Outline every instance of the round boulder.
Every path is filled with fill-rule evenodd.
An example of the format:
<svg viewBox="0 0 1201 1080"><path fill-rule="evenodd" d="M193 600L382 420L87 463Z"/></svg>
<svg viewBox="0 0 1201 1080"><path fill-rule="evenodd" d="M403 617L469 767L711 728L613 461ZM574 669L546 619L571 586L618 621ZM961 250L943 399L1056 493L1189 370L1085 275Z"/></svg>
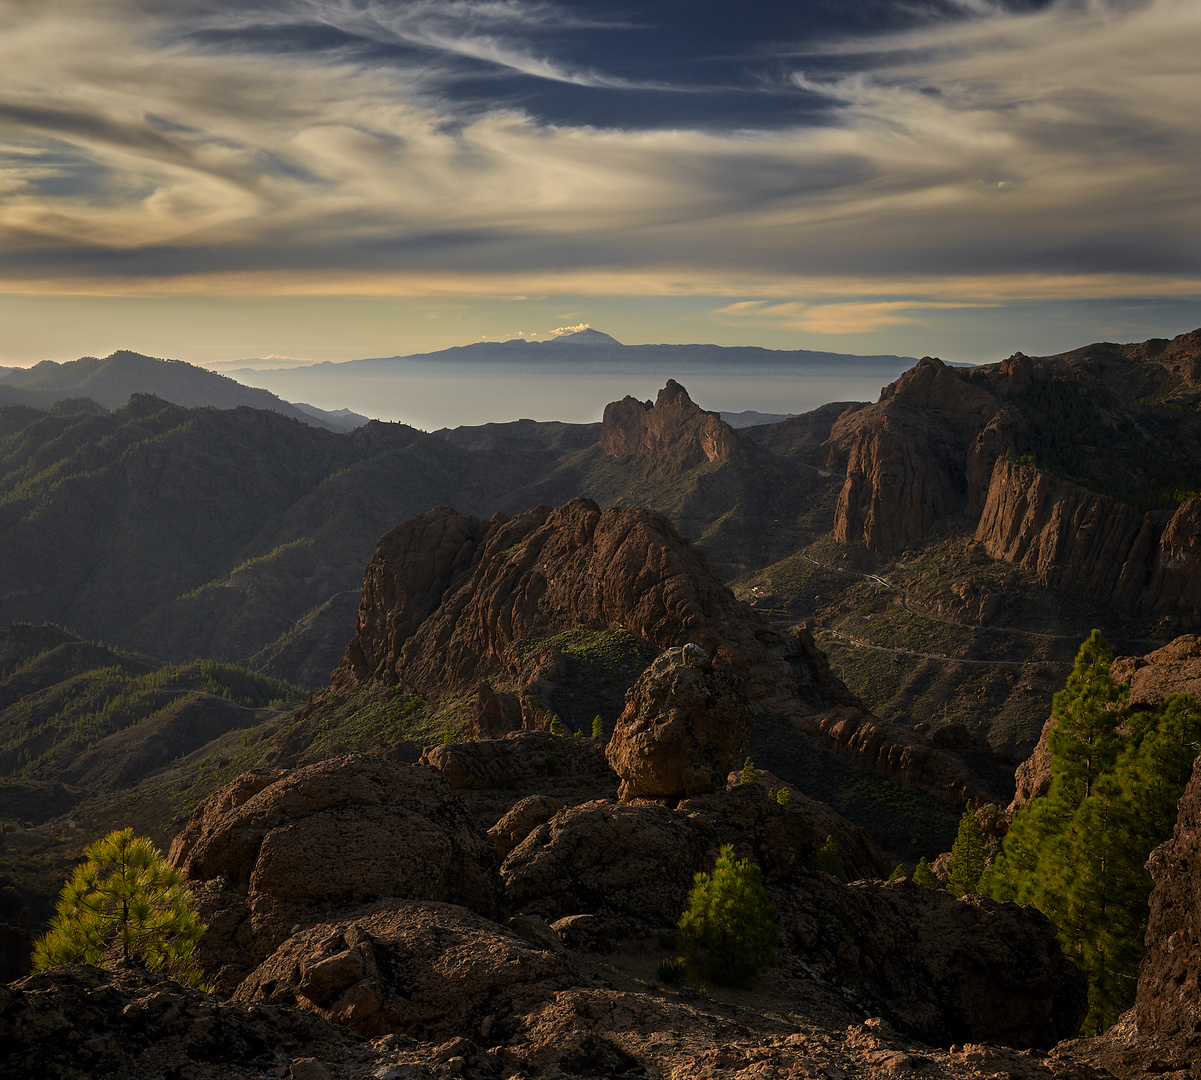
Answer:
<svg viewBox="0 0 1201 1080"><path fill-rule="evenodd" d="M725 787L726 774L738 763L746 747L752 719L752 710L735 677L714 667L703 649L694 644L667 650L656 659L627 694L625 706L606 749L607 760L621 779L620 798L677 799Z"/></svg>

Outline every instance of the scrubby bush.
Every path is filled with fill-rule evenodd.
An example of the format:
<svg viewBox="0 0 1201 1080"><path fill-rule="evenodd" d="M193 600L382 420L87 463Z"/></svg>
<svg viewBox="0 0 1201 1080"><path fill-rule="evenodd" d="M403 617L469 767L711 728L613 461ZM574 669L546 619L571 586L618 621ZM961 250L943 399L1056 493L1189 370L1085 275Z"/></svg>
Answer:
<svg viewBox="0 0 1201 1080"><path fill-rule="evenodd" d="M87 849L87 861L80 865L65 884L47 933L34 944L33 969L38 972L60 964L79 963L101 966L109 957L164 970L179 981L202 985L202 974L193 959L195 946L205 929L195 914L192 898L179 871L167 864L158 850L146 839L134 836L131 828L113 832Z"/></svg>
<svg viewBox="0 0 1201 1080"><path fill-rule="evenodd" d="M835 876L845 883L848 879L842 854L832 835L828 835L824 845L812 854L810 861L811 868L816 871L825 872Z"/></svg>
<svg viewBox="0 0 1201 1080"><path fill-rule="evenodd" d="M658 966L656 976L659 982L671 986L679 986L685 982L686 974L686 961L681 956L663 960Z"/></svg>
<svg viewBox="0 0 1201 1080"><path fill-rule="evenodd" d="M727 985L745 981L777 963L778 932L775 907L763 887L759 869L752 861L735 859L732 845L722 847L712 873L696 873L687 908L678 922L677 940L688 962L696 966L707 980Z"/></svg>

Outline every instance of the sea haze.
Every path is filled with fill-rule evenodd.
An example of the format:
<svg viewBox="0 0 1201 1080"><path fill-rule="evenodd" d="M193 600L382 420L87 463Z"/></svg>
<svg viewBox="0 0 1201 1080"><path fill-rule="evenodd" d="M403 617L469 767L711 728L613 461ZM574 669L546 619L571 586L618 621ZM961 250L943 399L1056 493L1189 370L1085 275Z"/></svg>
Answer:
<svg viewBox="0 0 1201 1080"><path fill-rule="evenodd" d="M651 400L670 377L683 385L698 405L718 412L803 413L832 401L875 401L882 387L916 362L914 358L894 356L863 357L828 353L694 345L623 345L608 335L589 329L544 342L484 342L434 353L368 359L284 369L225 368L225 373L246 385L265 388L287 400L308 402L323 409L347 409L381 420L404 422L425 430L521 419L586 423L600 420L606 403L628 395Z"/></svg>

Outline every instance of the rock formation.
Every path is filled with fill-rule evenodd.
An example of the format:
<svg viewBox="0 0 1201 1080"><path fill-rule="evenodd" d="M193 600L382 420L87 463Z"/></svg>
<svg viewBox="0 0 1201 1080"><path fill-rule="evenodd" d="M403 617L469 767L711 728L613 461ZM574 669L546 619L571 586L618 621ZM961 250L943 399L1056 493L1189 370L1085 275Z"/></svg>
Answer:
<svg viewBox="0 0 1201 1080"><path fill-rule="evenodd" d="M1115 499L1089 491L1030 466L1003 459L996 463L975 535L989 556L1035 570L1043 583L1111 603L1139 614L1186 613L1201 616L1201 499L1187 500L1174 512L1142 512Z"/></svg>
<svg viewBox="0 0 1201 1080"><path fill-rule="evenodd" d="M657 658L628 693L625 708L606 747L606 758L622 781L618 794L622 798L676 799L724 787L727 774L745 751L752 719L751 707L732 676L715 668L700 646L692 644L666 651Z"/></svg>
<svg viewBox="0 0 1201 1080"><path fill-rule="evenodd" d="M817 876L797 886L780 914L798 952L826 978L855 992L869 1009L878 1009L893 1023L935 1044L976 1041L1047 1048L1077 1032L1087 1010L1085 978L1061 955L1054 926L1035 909L973 895L959 900L942 890L926 889L907 880L892 882L858 882L846 887Z"/></svg>
<svg viewBox="0 0 1201 1080"><path fill-rule="evenodd" d="M1196 635L1182 635L1166 645L1143 656L1124 656L1114 658L1110 674L1119 682L1127 683L1130 687L1129 702L1133 708L1154 708L1175 693L1191 694L1201 699L1201 638ZM1011 814L1027 804L1037 795L1045 793L1051 784L1051 757L1048 740L1056 725L1053 717L1049 717L1044 725L1039 740L1031 754L1016 770L1016 793L1009 807Z"/></svg>
<svg viewBox="0 0 1201 1080"><path fill-rule="evenodd" d="M601 511L594 502L578 498L557 509L538 507L510 520L499 514L486 523L441 507L397 526L382 538L367 569L355 636L330 680L332 689L348 690L377 683L427 695L466 694L487 685L475 724L491 735L504 713L504 694L519 702L525 728L546 728L550 720L543 684L557 677L553 646L529 646L566 630L623 628L659 651L694 643L711 656L715 667L737 678L753 707L791 718L804 732L824 740L869 767L959 805L976 793L964 765L917 735L876 719L833 673L807 630L780 631L737 599L715 576L705 558L660 515L645 509Z"/></svg>
<svg viewBox="0 0 1201 1080"><path fill-rule="evenodd" d="M1165 646L1140 657L1116 657L1111 667L1111 673L1116 680L1129 684L1129 703L1135 707L1156 707L1173 694L1190 694L1201 701L1201 635L1182 635Z"/></svg>
<svg viewBox="0 0 1201 1080"><path fill-rule="evenodd" d="M658 479L673 477L704 463L747 463L747 454L733 428L721 420L720 414L703 410L693 403L684 387L670 378L653 403L640 401L630 396L608 404L604 411L599 443L605 454L614 457L631 456L645 460L647 477Z"/></svg>
<svg viewBox="0 0 1201 1080"><path fill-rule="evenodd" d="M405 766L357 754L294 770L254 791L267 776L257 774L247 782L236 781L201 804L172 845L168 859L188 877L209 930L202 939L199 956L219 987L228 991L300 926L316 922L332 909L384 897L455 902L488 916L497 914L502 902L494 844L468 813L441 773L422 766Z"/></svg>
<svg viewBox="0 0 1201 1080"><path fill-rule="evenodd" d="M455 788L473 790L488 788L523 788L547 776L594 776L612 780L612 773L605 758L604 748L600 741L589 738L571 738L551 739L542 732L513 732L504 738L493 740L474 740L428 747L423 750L419 763L439 770Z"/></svg>
<svg viewBox="0 0 1201 1080"><path fill-rule="evenodd" d="M833 426L830 439L830 466L846 466L846 478L837 506L833 535L842 543L864 542L871 552L895 552L928 535L936 525L979 512L995 459L1010 445L1007 425L1016 422L992 393L966 382L935 358L926 357L897 381L884 388L877 404L848 411Z"/></svg>
<svg viewBox="0 0 1201 1080"><path fill-rule="evenodd" d="M540 949L463 907L438 903L409 903L387 900L318 924L290 937L240 985L233 999L248 1002L267 1001L299 1005L367 1037L390 1034L427 1041L440 1041L468 1033L477 1034L485 1022L492 1039L513 1031L515 1017L528 1011L532 1003L580 981L580 976L566 956Z"/></svg>
<svg viewBox="0 0 1201 1080"><path fill-rule="evenodd" d="M1150 899L1150 912L1146 936L1147 952L1141 965L1133 1015L1139 1031L1184 1037L1193 1050L1193 1060L1201 1060L1201 756L1178 804L1178 816L1172 838L1154 849L1146 864L1154 883Z"/></svg>

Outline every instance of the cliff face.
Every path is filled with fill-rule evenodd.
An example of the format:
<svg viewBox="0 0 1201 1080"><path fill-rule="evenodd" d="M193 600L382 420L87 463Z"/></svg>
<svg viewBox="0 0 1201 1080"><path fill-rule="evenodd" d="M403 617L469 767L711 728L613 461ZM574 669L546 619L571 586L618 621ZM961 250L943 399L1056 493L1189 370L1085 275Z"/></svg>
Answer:
<svg viewBox="0 0 1201 1080"><path fill-rule="evenodd" d="M374 679L424 694L472 691L483 678L510 685L523 677L522 654L513 646L574 629L600 630L623 628L659 650L696 643L721 667L743 678L748 698L766 707L803 705L810 709L862 705L828 669L824 657L805 634L784 636L735 598L710 569L703 553L681 537L667 519L648 509L602 510L592 501L578 498L557 509L538 507L510 520L499 514L486 523L442 507L403 523L382 538L367 569L355 636L330 682L336 689Z"/></svg>
<svg viewBox="0 0 1201 1080"><path fill-rule="evenodd" d="M658 478L675 476L706 462L746 464L747 456L735 431L715 413L703 410L692 401L683 386L669 379L653 405L628 396L619 401L609 403L605 408L599 442L604 452L612 457L633 456L645 459L648 476Z"/></svg>
<svg viewBox="0 0 1201 1080"><path fill-rule="evenodd" d="M875 553L898 551L929 534L936 524L979 511L995 459L1011 445L1007 426L1014 421L994 395L959 378L939 360L928 357L884 390L877 404L845 413L835 424L830 437L832 466L846 462L846 478L837 506L833 535L842 543L864 542Z"/></svg>
<svg viewBox="0 0 1201 1080"><path fill-rule="evenodd" d="M1173 837L1152 852L1147 864L1154 882L1146 940L1147 952L1140 968L1134 1015L1140 1032L1192 1035L1201 1029L1201 757L1178 804L1178 817Z"/></svg>
<svg viewBox="0 0 1201 1080"><path fill-rule="evenodd" d="M1126 504L1048 475L1031 466L1003 459L997 460L975 536L989 556L1035 570L1043 584L1070 590L1143 614L1189 613L1201 616L1201 499L1187 500L1170 516L1165 512L1141 512Z"/></svg>
<svg viewBox="0 0 1201 1080"><path fill-rule="evenodd" d="M807 631L780 632L739 600L714 574L702 553L681 537L665 517L643 508L601 512L595 503L579 498L559 508L538 507L510 520L498 515L486 523L442 507L399 525L381 539L366 573L356 632L330 682L335 691L374 682L428 695L478 693L477 724L483 734L497 735L517 724L527 728L545 727L550 718L547 687L561 679L562 655L539 640L566 631L624 629L659 650L696 643L719 668L735 676L753 707L788 719L802 731L829 744L862 767L922 789L958 806L975 793L964 765L920 735L877 719L837 678Z"/></svg>

